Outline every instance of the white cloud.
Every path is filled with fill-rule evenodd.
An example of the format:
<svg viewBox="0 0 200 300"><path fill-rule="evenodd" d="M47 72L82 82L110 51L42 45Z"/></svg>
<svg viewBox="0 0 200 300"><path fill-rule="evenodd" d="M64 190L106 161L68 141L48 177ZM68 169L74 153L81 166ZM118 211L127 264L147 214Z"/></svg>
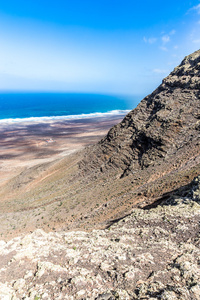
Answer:
<svg viewBox="0 0 200 300"><path fill-rule="evenodd" d="M168 34L170 35L174 35L176 32L176 30L170 30L172 31Z"/></svg>
<svg viewBox="0 0 200 300"><path fill-rule="evenodd" d="M153 73L162 74L164 74L168 73L168 70L162 69L153 69Z"/></svg>
<svg viewBox="0 0 200 300"><path fill-rule="evenodd" d="M145 43L153 44L154 43L157 41L157 38L153 37L149 38L144 37L143 39Z"/></svg>
<svg viewBox="0 0 200 300"><path fill-rule="evenodd" d="M169 33L165 33L165 35L163 31L162 34L161 39L162 43L161 46L159 48L163 51L168 51L168 47L167 49L166 44L168 44L171 40L171 36L175 34L176 32L175 28L174 30L173 28ZM175 49L176 49L179 47L175 45L174 48Z"/></svg>
<svg viewBox="0 0 200 300"><path fill-rule="evenodd" d="M195 6L190 9L190 10L194 10L197 11L198 14L200 14L200 4L199 4Z"/></svg>
<svg viewBox="0 0 200 300"><path fill-rule="evenodd" d="M160 49L163 51L168 51L168 50L165 46L161 46Z"/></svg>
<svg viewBox="0 0 200 300"><path fill-rule="evenodd" d="M200 39L196 39L196 40L191 41L194 43L200 43Z"/></svg>
<svg viewBox="0 0 200 300"><path fill-rule="evenodd" d="M162 36L162 42L165 44L169 42L170 40L170 39L169 35L166 35Z"/></svg>

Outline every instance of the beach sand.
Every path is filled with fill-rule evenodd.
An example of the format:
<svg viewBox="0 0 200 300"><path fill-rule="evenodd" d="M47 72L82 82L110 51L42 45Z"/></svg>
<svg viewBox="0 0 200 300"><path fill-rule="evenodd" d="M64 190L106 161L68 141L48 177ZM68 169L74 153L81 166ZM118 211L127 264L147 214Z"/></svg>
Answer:
<svg viewBox="0 0 200 300"><path fill-rule="evenodd" d="M25 232L29 232L38 228L42 228L47 231L70 224L74 214L73 205L73 200L66 192L67 185L66 182L70 176L71 165L70 154L75 152L73 158L75 162L71 164L76 168L76 161L82 154L81 149L97 142L101 140L112 126L118 123L123 119L124 115L111 115L87 119L69 120L47 120L23 122L0 122L0 221L1 225L0 232L0 237L6 240ZM57 205L64 196L66 207L63 204L61 215L57 213ZM53 183L60 180L58 191ZM78 208L78 212L82 214L82 210L87 208ZM38 219L41 209L44 214ZM71 201L68 201L68 195Z"/></svg>
<svg viewBox="0 0 200 300"><path fill-rule="evenodd" d="M0 186L10 179L17 175L24 170L35 165L41 164L54 161L82 148L97 142L103 137L111 127L121 121L124 115L114 115L110 116L98 117L89 119L69 120L52 120L37 122L30 122L2 123L0 125Z"/></svg>

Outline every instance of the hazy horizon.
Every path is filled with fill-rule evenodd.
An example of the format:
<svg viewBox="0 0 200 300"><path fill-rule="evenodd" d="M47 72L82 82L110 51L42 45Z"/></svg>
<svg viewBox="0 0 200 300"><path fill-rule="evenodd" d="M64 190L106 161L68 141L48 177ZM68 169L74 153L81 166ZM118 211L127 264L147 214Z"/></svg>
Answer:
<svg viewBox="0 0 200 300"><path fill-rule="evenodd" d="M168 75L181 61L187 55L200 48L200 0L195 0L190 2L181 0L164 2L156 1L135 2L128 0L105 1L97 2L89 0L61 1L45 0L41 2L20 0L1 0L0 8L0 91L39 92L92 93L101 94L146 95L152 92L161 82L162 78Z"/></svg>

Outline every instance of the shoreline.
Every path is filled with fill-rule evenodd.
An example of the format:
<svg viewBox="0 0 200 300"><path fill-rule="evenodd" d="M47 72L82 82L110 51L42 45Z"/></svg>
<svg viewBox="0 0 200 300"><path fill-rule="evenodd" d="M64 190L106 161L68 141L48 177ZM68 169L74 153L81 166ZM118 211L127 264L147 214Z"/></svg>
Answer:
<svg viewBox="0 0 200 300"><path fill-rule="evenodd" d="M112 111L102 112L98 112L86 113L71 115L50 116L30 117L21 117L0 119L0 125L10 124L27 123L47 123L57 121L66 121L83 120L87 119L104 118L112 118L124 116L130 112L132 110L110 110Z"/></svg>

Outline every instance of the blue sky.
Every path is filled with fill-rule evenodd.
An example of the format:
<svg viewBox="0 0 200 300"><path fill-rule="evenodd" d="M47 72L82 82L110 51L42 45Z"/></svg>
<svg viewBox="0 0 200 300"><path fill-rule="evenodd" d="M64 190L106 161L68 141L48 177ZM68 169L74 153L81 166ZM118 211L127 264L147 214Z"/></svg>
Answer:
<svg viewBox="0 0 200 300"><path fill-rule="evenodd" d="M102 0L69 0L0 0L0 90L47 91L82 92L134 95L145 95L153 91L165 76L187 55L200 48L200 1L169 0L164 1Z"/></svg>

